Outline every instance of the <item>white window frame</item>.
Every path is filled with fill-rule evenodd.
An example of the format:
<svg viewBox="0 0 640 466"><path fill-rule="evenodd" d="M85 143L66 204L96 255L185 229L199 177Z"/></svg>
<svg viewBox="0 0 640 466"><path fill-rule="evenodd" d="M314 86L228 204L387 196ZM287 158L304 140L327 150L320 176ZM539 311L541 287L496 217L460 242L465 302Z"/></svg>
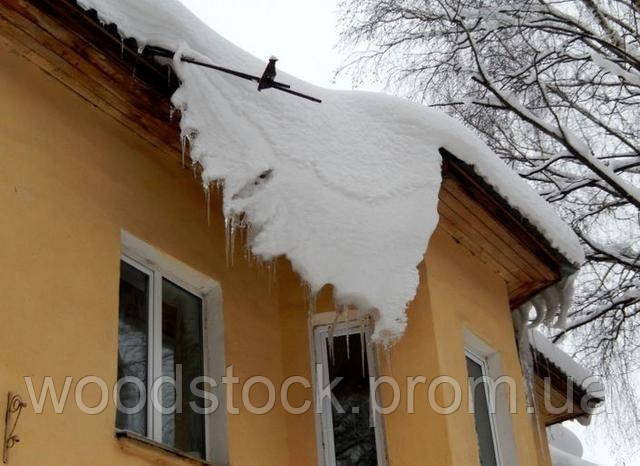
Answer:
<svg viewBox="0 0 640 466"><path fill-rule="evenodd" d="M369 377L378 377L376 352L370 343L371 327L369 320L361 313L355 311L347 315L345 320L335 324L336 313L328 312L315 315L311 322L310 329L310 338L312 349L312 366L316 428L316 437L318 448L318 466L335 466L335 452L331 398L323 398L323 407L318 407L316 394L318 390L316 376L316 365L321 364L325 384L329 382L328 355L326 341L329 335L330 327L333 326L333 333L334 337L354 334L359 335L363 330ZM381 413L374 412L374 425L378 466L387 466L386 445L386 438L384 428L384 420ZM378 390L370 394L375 398L376 404L380 406Z"/></svg>
<svg viewBox="0 0 640 466"><path fill-rule="evenodd" d="M221 464L228 464L227 439L226 396L220 379L224 374L224 325L222 311L222 295L219 283L125 231L121 231L122 250L120 259L149 276L148 343L147 391L147 438L162 445L162 414L152 408L152 383L162 376L162 282L164 278L196 296L202 300L203 364L204 376L215 378L217 385L213 387L207 387L218 399L218 408L212 413L204 415L205 461Z"/></svg>
<svg viewBox="0 0 640 466"><path fill-rule="evenodd" d="M507 387L502 383L496 387L495 396L495 409L492 413L490 408L489 415L496 459L498 466L517 466L518 462L511 415L509 411L509 395ZM467 357L481 366L483 376L488 377L495 381L503 375L500 353L493 348L469 330L464 329L465 357L465 369ZM491 408L491 401L487 392L487 403Z"/></svg>

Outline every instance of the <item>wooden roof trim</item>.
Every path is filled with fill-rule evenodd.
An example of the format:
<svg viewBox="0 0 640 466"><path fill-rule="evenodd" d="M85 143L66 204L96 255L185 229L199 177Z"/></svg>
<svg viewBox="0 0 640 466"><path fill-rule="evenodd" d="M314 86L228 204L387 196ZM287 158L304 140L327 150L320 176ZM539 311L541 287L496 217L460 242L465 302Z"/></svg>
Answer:
<svg viewBox="0 0 640 466"><path fill-rule="evenodd" d="M443 170L446 176L453 176L464 181L463 188L472 199L478 199L496 218L519 238L520 242L552 269L559 269L563 272L578 270L560 252L555 249L538 229L524 216L516 210L490 185L474 172L473 167L459 159L454 154L441 147L440 152L443 157Z"/></svg>
<svg viewBox="0 0 640 466"><path fill-rule="evenodd" d="M545 389L545 380L537 375L534 378L534 386L535 406L538 416L540 416L546 427L551 426L568 420L572 420L586 415L579 403L579 399L574 395L574 401L570 407L566 407L568 399L565 393L566 389L558 389L558 387L551 385ZM548 406L549 402L554 409L549 411ZM547 400L545 404L545 397Z"/></svg>
<svg viewBox="0 0 640 466"><path fill-rule="evenodd" d="M170 96L178 80L160 79L158 74L163 67L152 63L143 56L138 56L134 40L121 42L114 26L101 26L96 15L86 12L69 0L5 0L0 5L0 38L4 45L16 51L93 105L99 108L157 147L163 152L175 156L181 153L179 119L170 120ZM168 67L163 72L166 78Z"/></svg>
<svg viewBox="0 0 640 466"><path fill-rule="evenodd" d="M63 22L65 27L82 37L96 49L134 69L136 77L166 97L170 97L178 87L178 80L171 66L162 65L144 51L140 51L137 41L133 38L121 38L116 25L112 23L104 24L100 20L95 9L85 10L72 0L31 0L32 3L45 13Z"/></svg>
<svg viewBox="0 0 640 466"><path fill-rule="evenodd" d="M574 419L587 414L583 409L581 405L581 400L585 400L588 405L594 407L604 402L604 399L599 398L590 394L572 378L568 377L559 367L534 348L532 348L534 359L534 371L536 379L536 395L538 398L538 405L544 407L544 382L548 379L552 392L551 396L562 401L557 405L563 405L568 401L567 390L570 389L573 394L573 412L549 413L543 409L545 425L550 426L568 420Z"/></svg>
<svg viewBox="0 0 640 466"><path fill-rule="evenodd" d="M442 148L443 159L443 181L439 196L440 225L457 241L488 265L506 281L508 290L511 309L516 308L547 287L559 281L563 275L571 272L575 269L560 253L553 248L529 221L516 211L490 186L474 172L473 168Z"/></svg>

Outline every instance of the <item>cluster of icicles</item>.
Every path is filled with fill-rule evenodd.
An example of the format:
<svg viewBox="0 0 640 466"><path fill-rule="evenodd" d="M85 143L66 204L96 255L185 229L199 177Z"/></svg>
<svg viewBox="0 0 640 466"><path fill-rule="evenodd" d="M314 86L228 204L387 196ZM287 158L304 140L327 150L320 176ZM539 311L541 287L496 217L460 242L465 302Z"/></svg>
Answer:
<svg viewBox="0 0 640 466"><path fill-rule="evenodd" d="M558 282L539 293L528 302L515 309L512 313L512 317L517 339L519 353L523 368L523 372L527 383L529 402L533 400L533 353L530 341L531 330L543 324L549 327L564 329L566 325L568 311L571 305L574 289L575 274L565 277ZM535 317L531 318L531 311L535 311Z"/></svg>
<svg viewBox="0 0 640 466"><path fill-rule="evenodd" d="M512 316L526 389L527 403L531 406L536 406L534 383L536 357L531 340L533 330L543 324L550 328L565 329L567 324L567 318L574 292L574 284L576 273L566 276L557 283L547 288L526 303L513 311ZM588 414L577 419L582 424L587 426L590 422L591 416ZM531 318L532 311L535 316Z"/></svg>
<svg viewBox="0 0 640 466"><path fill-rule="evenodd" d="M529 338L531 330L543 324L547 326L562 329L566 328L568 312L572 303L574 291L574 283L576 274L566 276L556 283L539 293L529 301L512 312L512 317L518 343L518 349L520 354L524 372L528 385L533 386L533 375L532 352ZM535 317L531 318L531 311L535 311Z"/></svg>
<svg viewBox="0 0 640 466"><path fill-rule="evenodd" d="M568 312L571 306L574 292L574 288L575 274L564 277L557 283L545 289L532 298L529 302L524 304L514 311L514 319L520 319L520 325L526 325L531 328L535 328L541 324L548 326L562 329L566 328ZM528 321L532 310L535 311L535 316L531 322Z"/></svg>
<svg viewBox="0 0 640 466"><path fill-rule="evenodd" d="M238 239L245 245L243 251L244 259L249 263L263 268L267 272L269 293L276 280L276 259L264 260L252 254L249 247L256 232L250 223L245 221L244 217L236 215L224 215L225 247L226 267L233 267L235 252L235 244ZM336 311L334 321L328 325L328 351L330 360L334 360L334 351L335 329L342 322L353 321L353 316L349 316L351 309L341 305ZM222 180L218 180L208 183L203 181L203 186L205 197L207 224L211 225L211 193L221 198L224 184ZM366 336L367 329L371 323L372 316L359 312L357 317L361 347L362 371L365 375L365 364ZM182 166L186 168L186 162L191 141L195 135L189 134L181 136L181 146L182 150L181 159ZM316 296L308 288L306 300L306 307L310 315L315 313ZM198 175L198 163L191 163L195 179ZM350 359L349 338L346 338L346 344L347 358ZM175 111L173 107L169 116L173 118ZM385 349L389 349L385 344Z"/></svg>

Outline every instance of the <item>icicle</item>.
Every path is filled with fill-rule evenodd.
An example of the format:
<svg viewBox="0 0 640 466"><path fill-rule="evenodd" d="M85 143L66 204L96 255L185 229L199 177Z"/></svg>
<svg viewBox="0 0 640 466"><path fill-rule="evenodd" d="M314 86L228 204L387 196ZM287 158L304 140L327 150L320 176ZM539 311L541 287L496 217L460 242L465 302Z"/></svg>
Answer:
<svg viewBox="0 0 640 466"><path fill-rule="evenodd" d="M268 294L271 295L272 293L272 273L273 275L272 269L273 265L272 261L269 261L266 265L267 278Z"/></svg>
<svg viewBox="0 0 640 466"><path fill-rule="evenodd" d="M238 226L242 226L241 225L237 218L232 214L226 214L224 223L225 229L225 252L227 267L232 267L234 262L235 246L235 237Z"/></svg>
<svg viewBox="0 0 640 466"><path fill-rule="evenodd" d="M183 169L185 166L185 155L187 140L187 136L185 135L184 134L181 138L181 162Z"/></svg>
<svg viewBox="0 0 640 466"><path fill-rule="evenodd" d="M225 239L225 251L226 263L227 267L230 267L230 243L229 245L230 239L230 217L226 214L224 219Z"/></svg>
<svg viewBox="0 0 640 466"><path fill-rule="evenodd" d="M560 312L556 323L556 327L561 329L565 329L567 325L567 319L569 310L571 306L573 300L574 290L574 285L577 273L574 274L565 278L562 285L561 296L560 308Z"/></svg>
<svg viewBox="0 0 640 466"><path fill-rule="evenodd" d="M275 259L273 259L272 274L272 282L275 286L277 283L277 260Z"/></svg>
<svg viewBox="0 0 640 466"><path fill-rule="evenodd" d="M360 316L359 325L360 326L359 330L361 349L361 357L362 373L363 379L366 375L365 366L365 343L366 345L365 336L365 325L364 318Z"/></svg>
<svg viewBox="0 0 640 466"><path fill-rule="evenodd" d="M310 314L312 315L316 313L316 307L317 293L311 290L311 288L307 285L306 284L307 291L306 296L307 294L307 307Z"/></svg>
<svg viewBox="0 0 640 466"><path fill-rule="evenodd" d="M121 38L120 42L121 44L121 58L125 57L124 56L124 49L125 47L124 38Z"/></svg>
<svg viewBox="0 0 640 466"><path fill-rule="evenodd" d="M245 260L250 266L254 266L256 261L254 259L251 253L250 246L246 239L244 243L243 254L243 256ZM247 237L249 233L247 231Z"/></svg>
<svg viewBox="0 0 640 466"><path fill-rule="evenodd" d="M251 263L253 258L251 252L251 246L256 236L257 232L256 228L251 224L248 224L246 231L246 240L244 244L244 251L246 260Z"/></svg>
<svg viewBox="0 0 640 466"><path fill-rule="evenodd" d="M542 431L540 423L538 420L538 415L540 407L538 405L538 401L535 396L534 379L535 376L534 369L538 361L536 352L532 348L531 339L534 335L532 330L526 330L528 350L529 352L528 357L530 361L530 369L527 378L527 394L529 399L529 403L533 408L532 418L540 444L545 444L546 437ZM548 360L547 362L547 371L549 371Z"/></svg>
<svg viewBox="0 0 640 466"><path fill-rule="evenodd" d="M347 360L350 360L350 335L347 335L346 338L346 346Z"/></svg>
<svg viewBox="0 0 640 466"><path fill-rule="evenodd" d="M385 355L385 361L387 369L388 372L391 373L392 363L392 359L391 355L392 347L385 344L382 348Z"/></svg>
<svg viewBox="0 0 640 466"><path fill-rule="evenodd" d="M539 294L530 300L536 312L536 317L533 322L529 326L530 328L534 328L541 324L545 320L547 312L546 302L540 294Z"/></svg>
<svg viewBox="0 0 640 466"><path fill-rule="evenodd" d="M229 258L230 262L230 264L232 267L234 262L235 246L235 239L236 225L235 220L232 216L230 223L230 254Z"/></svg>
<svg viewBox="0 0 640 466"><path fill-rule="evenodd" d="M273 287L277 282L276 276L277 272L277 267L275 259L274 259L267 262L267 273L268 291L271 295Z"/></svg>
<svg viewBox="0 0 640 466"><path fill-rule="evenodd" d="M334 337L335 329L338 323L341 316L343 316L347 307L341 306L337 308L334 320L329 326L328 336L330 356L333 364L334 358ZM345 336L347 339L347 345L349 337L347 333Z"/></svg>
<svg viewBox="0 0 640 466"><path fill-rule="evenodd" d="M547 288L533 297L527 305L533 306L536 312L536 316L528 326L533 329L543 323L547 326L562 329L566 328L567 319L567 315L573 300L573 288L576 275L574 274L565 277L555 284Z"/></svg>
<svg viewBox="0 0 640 466"><path fill-rule="evenodd" d="M560 283L558 283L549 287L542 292L542 296L545 301L547 309L547 313L544 322L545 326L551 327L554 322L560 313L560 305L561 300L560 289Z"/></svg>
<svg viewBox="0 0 640 466"><path fill-rule="evenodd" d="M524 381L526 389L525 391L528 405L531 406L533 402L533 354L531 348L529 337L528 320L530 304L526 304L512 311L513 323L517 341L517 345L520 358Z"/></svg>
<svg viewBox="0 0 640 466"><path fill-rule="evenodd" d="M135 60L132 69L132 79L135 79L136 77L136 72L138 60L138 55L135 55Z"/></svg>
<svg viewBox="0 0 640 466"><path fill-rule="evenodd" d="M210 206L211 208L210 201L210 184L207 184L205 188L206 200L207 218L207 222L209 228L211 225L211 212Z"/></svg>
<svg viewBox="0 0 640 466"><path fill-rule="evenodd" d="M332 322L332 324L329 324L328 329L327 342L328 346L329 360L332 365L334 364L334 340L335 326Z"/></svg>

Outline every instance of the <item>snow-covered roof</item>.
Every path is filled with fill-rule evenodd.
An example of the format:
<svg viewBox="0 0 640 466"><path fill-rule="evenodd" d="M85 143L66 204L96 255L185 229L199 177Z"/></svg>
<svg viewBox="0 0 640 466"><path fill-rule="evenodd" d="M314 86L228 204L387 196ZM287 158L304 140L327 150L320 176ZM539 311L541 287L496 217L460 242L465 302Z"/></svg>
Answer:
<svg viewBox="0 0 640 466"><path fill-rule="evenodd" d="M560 450L577 457L582 458L584 452L584 448L580 439L575 433L562 424L556 424L546 428L548 443Z"/></svg>
<svg viewBox="0 0 640 466"><path fill-rule="evenodd" d="M576 267L585 260L578 239L550 206L513 172L470 130L446 115L407 100L368 92L325 90L280 72L277 79L297 90L323 99L320 105L271 90L256 92L255 84L180 61L182 55L260 76L266 64L212 31L177 0L77 0L82 7L95 9L102 21L116 24L122 37L134 37L141 46L152 45L178 51L172 63L182 84L171 99L174 106L180 110L182 135L189 138L192 159L201 165L204 184L223 179L224 212L230 226L241 215L255 233L250 245L253 254L268 260L284 254L314 294L327 283L333 283L337 302L379 311L374 335L375 339L388 341L401 335L406 325L405 309L415 294L418 281L417 266L422 260L430 237L438 222L437 207L441 178L440 147L472 166L477 174L538 230L551 245Z"/></svg>
<svg viewBox="0 0 640 466"><path fill-rule="evenodd" d="M591 395L595 398L602 400L604 388L601 382L594 377L589 371L537 330L531 330L530 342L532 347L550 363L557 367L564 375L573 379L587 394Z"/></svg>
<svg viewBox="0 0 640 466"><path fill-rule="evenodd" d="M553 466L599 466L594 463L582 459L584 451L583 446L578 436L563 425L559 424L547 428L547 433L552 463Z"/></svg>
<svg viewBox="0 0 640 466"><path fill-rule="evenodd" d="M599 466L596 464L576 456L570 454L550 444L549 448L551 456L552 464L554 466Z"/></svg>

